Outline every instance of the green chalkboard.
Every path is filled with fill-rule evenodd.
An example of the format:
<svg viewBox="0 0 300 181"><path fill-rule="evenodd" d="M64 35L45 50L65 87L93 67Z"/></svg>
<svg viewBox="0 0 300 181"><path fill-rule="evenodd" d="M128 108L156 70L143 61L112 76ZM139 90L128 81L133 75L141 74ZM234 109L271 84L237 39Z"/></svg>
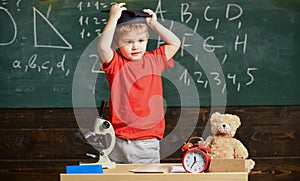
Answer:
<svg viewBox="0 0 300 181"><path fill-rule="evenodd" d="M300 67L300 2L296 0L251 0L209 0L205 1L193 0L137 0L133 1L125 1L128 9L137 9L150 8L156 11L159 21L180 37L182 44L180 51L175 55L175 68L163 73L163 82L165 103L169 106L197 106L224 105L241 106L264 105L300 105L300 71L296 70ZM109 8L113 1L89 0L17 0L13 1L0 1L0 107L4 108L43 107L82 107L91 106L109 98L109 90L105 75L100 69L98 64L99 58L96 47L98 39L109 15L100 11ZM151 31L148 49L156 48L162 41Z"/></svg>

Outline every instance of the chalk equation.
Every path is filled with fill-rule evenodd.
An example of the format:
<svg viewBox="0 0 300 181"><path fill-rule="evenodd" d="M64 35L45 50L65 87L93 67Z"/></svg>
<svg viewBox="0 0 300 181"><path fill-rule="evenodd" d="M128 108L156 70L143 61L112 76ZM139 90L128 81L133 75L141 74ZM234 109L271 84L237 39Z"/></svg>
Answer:
<svg viewBox="0 0 300 181"><path fill-rule="evenodd" d="M101 34L102 29L100 27L106 24L107 20L107 18L101 17L99 12L103 9L108 9L111 5L107 3L102 3L98 1L94 2L88 1L80 1L76 6L80 13L84 13L79 17L78 21L80 28L81 26L80 37L81 39L90 38L95 38L95 36L100 36ZM94 10L95 11L95 15L91 16L85 15L84 12L88 11L92 11ZM95 27L97 28L92 28Z"/></svg>

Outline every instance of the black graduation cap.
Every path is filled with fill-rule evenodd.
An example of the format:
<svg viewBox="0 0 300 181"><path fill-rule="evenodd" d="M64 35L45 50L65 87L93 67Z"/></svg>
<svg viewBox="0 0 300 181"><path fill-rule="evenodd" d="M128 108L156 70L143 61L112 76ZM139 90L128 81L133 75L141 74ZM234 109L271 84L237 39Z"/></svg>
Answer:
<svg viewBox="0 0 300 181"><path fill-rule="evenodd" d="M118 25L136 24L146 24L146 22L145 18L147 17L151 17L151 15L141 10L123 10L120 18L118 19L117 24ZM103 10L103 12L109 12L109 10Z"/></svg>
<svg viewBox="0 0 300 181"><path fill-rule="evenodd" d="M130 24L144 24L146 23L145 18L148 17L152 17L149 14L141 10L123 10L122 13L121 17L118 20L117 25L123 24L121 25Z"/></svg>

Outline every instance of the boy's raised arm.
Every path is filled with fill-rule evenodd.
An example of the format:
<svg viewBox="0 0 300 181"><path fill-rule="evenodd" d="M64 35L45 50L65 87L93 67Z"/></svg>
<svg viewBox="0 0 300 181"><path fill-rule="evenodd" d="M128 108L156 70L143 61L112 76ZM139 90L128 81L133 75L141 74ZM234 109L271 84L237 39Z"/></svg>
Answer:
<svg viewBox="0 0 300 181"><path fill-rule="evenodd" d="M115 4L111 7L108 21L102 32L102 33L99 39L98 45L98 49L100 56L101 60L105 63L109 63L112 60L113 56L113 52L111 47L115 30L117 23L117 22L121 15L123 10L126 10L126 7L124 7L125 3L118 3L120 4Z"/></svg>
<svg viewBox="0 0 300 181"><path fill-rule="evenodd" d="M166 58L169 59L173 57L179 49L180 47L181 42L179 38L172 32L158 22L157 19L156 15L152 10L148 9L144 9L143 11L153 16L146 18L146 20L148 24L154 32L155 32L166 42L165 49Z"/></svg>

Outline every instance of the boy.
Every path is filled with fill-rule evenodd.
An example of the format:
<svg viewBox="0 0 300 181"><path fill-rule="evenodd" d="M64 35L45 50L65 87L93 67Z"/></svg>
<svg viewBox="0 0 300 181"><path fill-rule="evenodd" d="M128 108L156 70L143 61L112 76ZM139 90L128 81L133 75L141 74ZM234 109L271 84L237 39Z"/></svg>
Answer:
<svg viewBox="0 0 300 181"><path fill-rule="evenodd" d="M110 98L109 102L110 110L110 120L114 128L116 135L116 143L114 149L110 155L111 160L120 163L160 163L159 145L159 141L163 138L165 126L162 90L161 73L165 70L174 66L174 61L172 58L178 50L180 46L180 40L170 31L163 26L157 21L156 15L151 9L146 9L140 12L136 11L127 11L124 3L113 4L110 10L108 21L99 40L98 49L101 59L101 67L106 73L110 88ZM164 45L155 50L146 52L149 35L147 25L165 41ZM112 44L117 47L119 52L111 48Z"/></svg>

